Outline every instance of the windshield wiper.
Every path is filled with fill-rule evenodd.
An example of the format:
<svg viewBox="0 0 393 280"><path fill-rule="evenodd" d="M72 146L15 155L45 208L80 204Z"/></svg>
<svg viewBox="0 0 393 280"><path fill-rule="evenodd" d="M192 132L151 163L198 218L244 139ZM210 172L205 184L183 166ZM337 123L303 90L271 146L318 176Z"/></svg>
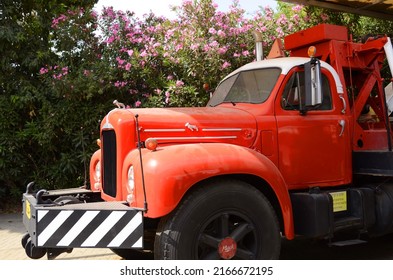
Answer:
<svg viewBox="0 0 393 280"><path fill-rule="evenodd" d="M214 105L210 104L207 106L211 107L215 107L225 103L230 103L234 106L238 105L233 101L224 101L222 102Z"/></svg>

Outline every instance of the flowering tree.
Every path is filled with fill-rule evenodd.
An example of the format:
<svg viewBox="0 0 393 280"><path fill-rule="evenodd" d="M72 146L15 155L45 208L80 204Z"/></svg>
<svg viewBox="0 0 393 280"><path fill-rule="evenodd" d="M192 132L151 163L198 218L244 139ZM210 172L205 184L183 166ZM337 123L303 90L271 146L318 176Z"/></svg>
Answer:
<svg viewBox="0 0 393 280"><path fill-rule="evenodd" d="M213 0L188 0L182 2L181 6L174 8L178 18L171 20L150 14L141 19L137 18L133 12L115 11L110 7L105 8L96 19L96 23L84 24L84 28L80 28L79 21L72 17L75 13L60 16L52 22L59 35L70 33L70 25L82 32L74 39L74 50L67 50L64 56L68 62L61 67L51 66L42 69L42 74L46 74L49 79L54 79L57 83L69 79L70 68L81 77L85 76L85 81L80 85L99 85L97 92L118 99L122 98L132 107L195 106L204 106L209 98L209 89L213 89L224 76L238 67L254 60L254 48L253 31L259 31L263 34L265 50L269 48L273 41L308 25L309 18L301 6L281 5L285 13L276 13L270 6L258 11L253 18L246 17L245 12L235 0L227 12L220 12ZM89 47L91 56L87 56L84 65L70 65L72 56L80 53L80 40L86 36L83 32L90 28L86 34L93 34L93 29L98 25L97 45L81 44ZM94 96L92 92L83 88L78 91L72 82L72 92L78 92L78 96ZM88 83L93 76L96 80L92 83ZM67 38L63 37L58 42L62 42ZM61 87L68 89L71 85ZM58 52L65 52L62 48ZM54 89L59 90L57 84ZM95 50L93 55L90 50Z"/></svg>
<svg viewBox="0 0 393 280"><path fill-rule="evenodd" d="M52 19L74 7L83 5L86 10L90 10L94 4L92 0L81 1L71 0L49 0L45 1L25 0L1 0L0 5L0 72L0 129L0 211L7 209L7 205L14 206L20 204L20 196L27 183L39 178L49 184L55 181L51 179L56 177L56 183L64 179L64 183L78 179L74 168L80 168L80 154L75 155L77 164L73 164L73 168L67 168L68 164L73 156L69 147L76 142L65 142L72 137L66 135L61 118L53 115L55 110L48 108L55 108L59 101L51 87L46 86L53 80L39 74L41 68L46 65L58 65L58 56L53 51L54 40L52 25ZM66 170L61 176L57 177L61 170Z"/></svg>

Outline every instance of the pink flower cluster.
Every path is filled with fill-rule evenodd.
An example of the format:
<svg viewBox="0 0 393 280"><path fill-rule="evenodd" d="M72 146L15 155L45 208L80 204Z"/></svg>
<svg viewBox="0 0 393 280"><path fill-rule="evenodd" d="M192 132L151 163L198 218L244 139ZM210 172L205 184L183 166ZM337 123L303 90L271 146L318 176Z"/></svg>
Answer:
<svg viewBox="0 0 393 280"><path fill-rule="evenodd" d="M129 94L135 107L143 106L144 102L151 98L159 100L168 105L192 87L203 91L202 85L206 83L214 87L221 78L235 68L254 60L254 44L252 33L255 29L262 32L265 47L271 45L274 39L283 37L290 32L296 31L306 20L306 15L302 12L303 6L295 5L285 13L279 14L269 7L262 8L251 18L247 16L238 1L234 1L227 12L217 11L218 5L212 0L202 0L198 1L184 0L180 6L173 8L177 13L177 19L168 19L151 15L147 15L142 19L137 18L133 12L116 11L111 7L104 8L100 15L90 13L98 25L98 30L89 30L97 33L98 43L96 57L96 63L105 62L99 66L106 65L106 70L101 72L107 74L106 83L116 90ZM59 80L68 75L69 68L44 67L39 70L41 75L50 74L53 79ZM69 12L54 19L52 23L52 28L60 28L59 24L67 21L73 13ZM78 70L82 77L91 77L92 70L82 69ZM321 14L321 21L328 21L327 15ZM72 68L74 74L77 69ZM154 94L145 94L149 92Z"/></svg>
<svg viewBox="0 0 393 280"><path fill-rule="evenodd" d="M49 73L51 73L53 79L58 80L60 80L69 74L69 70L68 66L62 67L56 65L56 66L47 67L42 67L39 72L41 76L42 75Z"/></svg>
<svg viewBox="0 0 393 280"><path fill-rule="evenodd" d="M52 20L52 24L51 26L52 28L56 28L57 27L59 23L64 22L69 18L66 15L62 14L60 16Z"/></svg>
<svg viewBox="0 0 393 280"><path fill-rule="evenodd" d="M83 15L85 11L83 10L85 9L81 8L77 10L68 10L66 13L66 15L62 14L56 18L53 19L51 27L55 29L56 28L57 28L60 23L65 22L71 17L78 15ZM97 16L95 12L93 12L92 11L91 16L95 17Z"/></svg>

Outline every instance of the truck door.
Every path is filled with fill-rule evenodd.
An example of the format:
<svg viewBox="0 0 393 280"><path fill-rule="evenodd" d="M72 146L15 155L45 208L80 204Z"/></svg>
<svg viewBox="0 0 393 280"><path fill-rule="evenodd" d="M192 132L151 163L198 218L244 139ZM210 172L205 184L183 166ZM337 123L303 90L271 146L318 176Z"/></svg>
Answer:
<svg viewBox="0 0 393 280"><path fill-rule="evenodd" d="M278 131L279 167L290 189L294 189L315 186L331 186L349 183L351 179L351 156L348 118L342 112L344 104L338 95L332 75L326 70L322 70L322 81L323 103L312 107L304 108L305 91L304 86L304 69L299 67L291 70L284 80L275 103L275 111Z"/></svg>

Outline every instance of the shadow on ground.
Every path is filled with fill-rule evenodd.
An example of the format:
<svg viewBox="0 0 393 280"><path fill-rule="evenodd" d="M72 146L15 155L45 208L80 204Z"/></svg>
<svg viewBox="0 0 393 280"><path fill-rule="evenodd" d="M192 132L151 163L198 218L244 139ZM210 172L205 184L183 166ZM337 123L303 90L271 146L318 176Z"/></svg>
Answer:
<svg viewBox="0 0 393 280"><path fill-rule="evenodd" d="M280 259L287 260L393 260L393 234L392 234L372 239L368 239L366 243L364 243L346 246L329 246L329 242L325 241L301 240L288 241L286 240L283 241Z"/></svg>

